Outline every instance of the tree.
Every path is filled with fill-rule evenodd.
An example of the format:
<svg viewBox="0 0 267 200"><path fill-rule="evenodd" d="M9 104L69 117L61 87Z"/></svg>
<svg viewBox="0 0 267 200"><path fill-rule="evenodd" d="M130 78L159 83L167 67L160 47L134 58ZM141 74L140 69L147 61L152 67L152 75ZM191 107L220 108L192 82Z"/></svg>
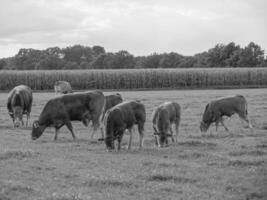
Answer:
<svg viewBox="0 0 267 200"><path fill-rule="evenodd" d="M264 50L260 49L262 48L256 44L252 42L251 42L243 49L241 49L239 56L238 66L241 67L255 67L260 66L264 64Z"/></svg>
<svg viewBox="0 0 267 200"><path fill-rule="evenodd" d="M0 70L4 69L7 64L7 63L4 59L0 59Z"/></svg>
<svg viewBox="0 0 267 200"><path fill-rule="evenodd" d="M91 48L90 47L86 47L79 45L73 45L75 46L68 47L63 49L62 52L64 55L64 60L74 62L78 64L78 65L82 62L86 61L87 62L91 62L93 57L93 53Z"/></svg>
<svg viewBox="0 0 267 200"><path fill-rule="evenodd" d="M163 54L160 60L159 67L162 68L177 68L181 62L181 61L183 57L183 56L173 52L167 54Z"/></svg>
<svg viewBox="0 0 267 200"><path fill-rule="evenodd" d="M123 68L127 69L125 68L134 68L135 65L134 56L129 53L129 52L123 50L121 51L120 51L116 53L115 52L114 59L114 66L113 68L123 69Z"/></svg>
<svg viewBox="0 0 267 200"><path fill-rule="evenodd" d="M142 63L142 68L159 68L160 66L160 61L162 57L162 55L155 53L154 53L150 55L145 58Z"/></svg>
<svg viewBox="0 0 267 200"><path fill-rule="evenodd" d="M93 46L92 49L94 56L99 56L101 54L105 54L106 53L104 47L98 46Z"/></svg>
<svg viewBox="0 0 267 200"><path fill-rule="evenodd" d="M46 56L44 52L40 50L30 49L20 49L18 53L15 57L14 63L16 68L17 69L24 70L28 69L32 70L33 69L37 69L37 67L39 64L40 60L42 60Z"/></svg>

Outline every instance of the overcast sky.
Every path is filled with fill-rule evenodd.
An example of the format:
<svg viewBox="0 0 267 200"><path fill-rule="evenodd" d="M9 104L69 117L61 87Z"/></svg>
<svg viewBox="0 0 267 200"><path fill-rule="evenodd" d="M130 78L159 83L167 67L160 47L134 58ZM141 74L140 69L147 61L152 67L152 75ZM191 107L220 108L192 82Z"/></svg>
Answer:
<svg viewBox="0 0 267 200"><path fill-rule="evenodd" d="M43 49L56 46L63 47L78 44L88 46L99 45L104 47L108 51L115 52L119 50L126 50L135 55L146 55L156 52L160 53L173 51L186 55L193 55L197 53L205 51L213 47L218 43L226 44L232 41L243 46L247 45L252 40L267 51L267 0L0 0L0 57L6 57L15 55L20 48L30 48Z"/></svg>

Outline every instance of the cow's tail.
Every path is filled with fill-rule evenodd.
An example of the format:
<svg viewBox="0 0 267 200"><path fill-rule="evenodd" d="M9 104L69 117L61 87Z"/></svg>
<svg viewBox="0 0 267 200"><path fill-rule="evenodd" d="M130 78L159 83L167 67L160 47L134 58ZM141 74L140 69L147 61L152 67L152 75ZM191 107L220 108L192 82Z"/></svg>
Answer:
<svg viewBox="0 0 267 200"><path fill-rule="evenodd" d="M105 111L106 105L106 97L104 97L104 101L101 113L100 117L100 121L102 125L103 123L103 122L106 110Z"/></svg>

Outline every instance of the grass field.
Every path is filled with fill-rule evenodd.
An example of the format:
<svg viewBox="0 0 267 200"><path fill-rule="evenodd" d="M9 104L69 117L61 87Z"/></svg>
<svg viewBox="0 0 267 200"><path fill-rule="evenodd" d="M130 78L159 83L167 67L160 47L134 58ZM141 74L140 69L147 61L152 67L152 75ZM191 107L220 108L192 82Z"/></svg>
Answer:
<svg viewBox="0 0 267 200"><path fill-rule="evenodd" d="M147 113L147 121L145 129L145 136L144 149L138 151L138 133L134 134L134 143L132 151L126 151L128 137L127 133L123 139L123 149L119 152L106 152L104 144L96 140L90 140L90 130L78 122L72 123L78 140L73 141L70 134L64 126L59 134L58 142L53 141L54 129L47 129L43 135L37 141L30 141L31 128L13 129L12 121L7 114L6 105L7 93L0 93L0 100L0 199L8 200L25 199L73 200L88 199L151 199L155 200L159 199L222 200L238 200L267 199L267 89L243 89L241 90L195 90L173 91L137 91L120 92L125 99L139 99L145 104ZM215 132L214 126L205 134L201 134L199 130L199 124L205 105L212 99L237 94L241 94L247 98L249 106L249 115L254 127L254 131L244 128L245 124L236 115L224 122L231 131L226 133L223 127L219 127L219 131ZM151 115L153 108L164 101L176 101L182 106L182 118L178 143L165 148L159 149L154 147L154 140L152 136ZM35 93L31 121L37 119L46 101L55 96L55 93Z"/></svg>

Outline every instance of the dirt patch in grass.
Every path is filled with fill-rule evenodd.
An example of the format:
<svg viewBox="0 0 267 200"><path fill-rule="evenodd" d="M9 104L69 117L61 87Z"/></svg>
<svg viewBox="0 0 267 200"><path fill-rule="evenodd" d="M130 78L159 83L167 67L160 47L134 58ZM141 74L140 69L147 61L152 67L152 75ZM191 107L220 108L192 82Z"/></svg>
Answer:
<svg viewBox="0 0 267 200"><path fill-rule="evenodd" d="M156 175L149 176L147 179L149 181L162 182L171 181L169 182L180 183L195 183L199 181L200 180L190 178L182 177L173 176L165 175L156 174Z"/></svg>
<svg viewBox="0 0 267 200"><path fill-rule="evenodd" d="M267 148L267 144L259 144L261 145L257 145L256 148Z"/></svg>
<svg viewBox="0 0 267 200"><path fill-rule="evenodd" d="M0 190L0 199L2 200L9 199L13 199L14 196L18 197L19 196L26 196L31 195L35 192L33 188L27 186L17 185L13 185L9 184L7 185L1 185Z"/></svg>
<svg viewBox="0 0 267 200"><path fill-rule="evenodd" d="M33 158L37 157L40 153L39 152L35 152L30 150L24 151L18 150L20 151L7 151L3 153L0 153L0 161L11 159L17 159L22 160L28 158Z"/></svg>
<svg viewBox="0 0 267 200"><path fill-rule="evenodd" d="M217 146L217 144L209 142L205 142L196 140L190 140L192 141L179 142L178 145L190 147L210 147L212 148Z"/></svg>
<svg viewBox="0 0 267 200"><path fill-rule="evenodd" d="M246 167L255 166L259 166L263 164L265 162L263 161L250 161L236 160L232 160L228 162L228 166L241 167Z"/></svg>
<svg viewBox="0 0 267 200"><path fill-rule="evenodd" d="M234 151L229 153L230 156L241 156L245 155L252 156L262 156L267 154L263 151L255 150L253 151Z"/></svg>
<svg viewBox="0 0 267 200"><path fill-rule="evenodd" d="M116 187L125 188L136 188L139 186L135 184L127 181L116 180L112 180L108 179L108 180L95 179L91 179L83 183L83 185L88 187L103 188L108 188L113 187L118 188Z"/></svg>
<svg viewBox="0 0 267 200"><path fill-rule="evenodd" d="M260 193L254 192L252 193L251 193L247 195L246 196L246 200L250 200L261 199L266 199L266 196Z"/></svg>
<svg viewBox="0 0 267 200"><path fill-rule="evenodd" d="M178 154L178 158L183 159L196 159L208 156L206 154L197 152L192 152L194 153L187 153L179 155Z"/></svg>

